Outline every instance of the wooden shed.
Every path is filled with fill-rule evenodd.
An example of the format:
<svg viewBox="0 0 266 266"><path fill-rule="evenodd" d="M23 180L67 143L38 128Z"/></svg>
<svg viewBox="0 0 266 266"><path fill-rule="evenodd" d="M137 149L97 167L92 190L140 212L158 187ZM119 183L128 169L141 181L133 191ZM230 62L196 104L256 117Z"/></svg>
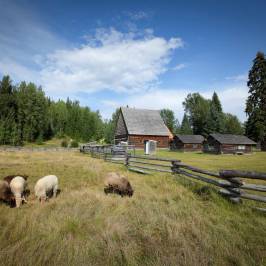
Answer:
<svg viewBox="0 0 266 266"><path fill-rule="evenodd" d="M157 148L169 148L169 141L172 135L160 115L160 111L155 110L139 109L125 107L121 107L115 131L115 143L117 144L122 141L126 141L130 144L134 145L138 148L144 148L144 143L148 140L152 140L157 141Z"/></svg>
<svg viewBox="0 0 266 266"><path fill-rule="evenodd" d="M173 139L170 143L170 148L171 150L186 151L202 151L204 137L200 135L175 135Z"/></svg>
<svg viewBox="0 0 266 266"><path fill-rule="evenodd" d="M217 154L236 154L251 153L252 151L252 146L256 146L256 143L247 137L242 135L220 134L210 134L206 141L204 143L204 152L212 153Z"/></svg>

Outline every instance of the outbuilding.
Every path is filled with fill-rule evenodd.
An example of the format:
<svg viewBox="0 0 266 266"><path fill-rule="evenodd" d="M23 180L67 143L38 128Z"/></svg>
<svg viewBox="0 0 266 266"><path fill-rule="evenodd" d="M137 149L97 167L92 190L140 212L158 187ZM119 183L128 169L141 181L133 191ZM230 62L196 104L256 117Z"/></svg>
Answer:
<svg viewBox="0 0 266 266"><path fill-rule="evenodd" d="M206 141L204 143L204 152L218 154L238 154L251 153L252 151L252 146L256 146L256 143L247 137L242 135L222 134L210 134Z"/></svg>
<svg viewBox="0 0 266 266"><path fill-rule="evenodd" d="M170 148L171 150L184 151L184 152L189 151L202 151L204 137L200 135L181 135L177 134L179 135L175 135L173 139L170 143Z"/></svg>
<svg viewBox="0 0 266 266"><path fill-rule="evenodd" d="M172 136L170 131L165 124L160 114L160 111L156 110L138 109L126 107L120 107L118 119L115 131L115 144L125 141L132 145L135 145L136 148L144 148L145 143L149 140L157 141L157 148L169 148L169 141Z"/></svg>

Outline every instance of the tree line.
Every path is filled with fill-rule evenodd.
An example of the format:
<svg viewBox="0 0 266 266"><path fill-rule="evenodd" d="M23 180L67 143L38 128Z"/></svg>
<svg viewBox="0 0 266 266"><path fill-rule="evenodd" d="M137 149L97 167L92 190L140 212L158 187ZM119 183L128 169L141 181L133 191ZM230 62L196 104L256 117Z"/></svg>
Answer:
<svg viewBox="0 0 266 266"><path fill-rule="evenodd" d="M244 126L235 115L228 113L224 113L222 107L221 103L218 96L216 92L214 92L211 100L205 98L198 93L188 94L186 98L183 103L185 111L181 124L180 125L178 119L176 119L173 111L169 109L165 109L161 110L161 115L164 121L173 134L196 134L205 136L205 137L212 133L237 134L244 134Z"/></svg>
<svg viewBox="0 0 266 266"><path fill-rule="evenodd" d="M98 111L94 112L87 107L81 107L78 101L71 101L71 99L54 101L47 97L41 87L37 87L34 83L21 82L18 86L14 86L9 76L4 76L0 84L0 144L20 145L24 142L41 142L55 136L60 137L68 136L76 140L81 141L99 140L104 137L104 123Z"/></svg>
<svg viewBox="0 0 266 266"><path fill-rule="evenodd" d="M110 120L103 120L99 111L93 111L88 107L81 107L78 101L71 101L71 99L54 101L47 97L41 87L37 86L33 83L22 82L14 87L9 76L4 76L0 84L0 144L22 145L24 141L33 142L41 142L54 136L59 137L67 136L79 141L88 142L86 141L101 140L110 144L114 138L116 124L119 113L119 108L114 112ZM213 93L212 99L207 99L198 93L189 93L183 102L184 112L185 110L181 125L171 109L165 109L161 110L161 115L165 123L173 134L199 134L207 137L210 133L239 134L245 134L255 141L260 142L263 150L266 150L266 60L263 52L258 52L249 73L247 85L249 88L249 95L246 104L247 121L242 124L235 115L223 112L222 105L216 92Z"/></svg>
<svg viewBox="0 0 266 266"><path fill-rule="evenodd" d="M211 133L238 134L244 134L246 135L255 141L260 143L262 150L266 150L266 61L265 56L262 52L258 52L253 62L253 65L249 73L247 84L249 91L249 95L246 104L245 110L247 117L247 121L242 124L236 116L232 114L223 112L222 105L216 92L214 92L211 100L205 98L198 93L188 94L183 103L185 113L181 125L175 117L173 111L168 109L161 110L161 115L169 129L175 134L199 134L207 137Z"/></svg>

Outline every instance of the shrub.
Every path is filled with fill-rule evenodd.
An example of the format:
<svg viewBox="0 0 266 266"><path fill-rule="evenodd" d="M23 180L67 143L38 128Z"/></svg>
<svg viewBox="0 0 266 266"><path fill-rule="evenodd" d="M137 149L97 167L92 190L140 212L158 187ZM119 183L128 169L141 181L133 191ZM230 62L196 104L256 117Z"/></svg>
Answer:
<svg viewBox="0 0 266 266"><path fill-rule="evenodd" d="M63 147L68 147L68 143L67 140L62 140L61 145Z"/></svg>
<svg viewBox="0 0 266 266"><path fill-rule="evenodd" d="M70 144L71 149L72 148L76 148L79 147L79 143L75 140L72 140Z"/></svg>
<svg viewBox="0 0 266 266"><path fill-rule="evenodd" d="M36 140L36 144L39 145L43 145L43 136L40 134Z"/></svg>

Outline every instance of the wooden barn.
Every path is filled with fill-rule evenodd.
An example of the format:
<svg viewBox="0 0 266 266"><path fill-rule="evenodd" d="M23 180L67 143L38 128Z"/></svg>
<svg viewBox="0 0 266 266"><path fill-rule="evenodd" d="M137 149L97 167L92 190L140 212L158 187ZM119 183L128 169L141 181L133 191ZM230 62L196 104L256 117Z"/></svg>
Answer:
<svg viewBox="0 0 266 266"><path fill-rule="evenodd" d="M190 151L202 151L204 137L200 135L175 135L173 139L170 143L170 149L172 150L185 151L183 152Z"/></svg>
<svg viewBox="0 0 266 266"><path fill-rule="evenodd" d="M169 141L172 135L160 115L160 112L156 110L136 109L135 108L121 107L120 110L115 132L115 143L117 144L122 141L125 141L133 145L138 148L144 148L144 143L148 140L152 140L157 141L157 148L169 148Z"/></svg>
<svg viewBox="0 0 266 266"><path fill-rule="evenodd" d="M242 135L220 134L210 134L206 141L204 143L204 152L212 153L217 154L238 154L251 153L252 151L252 146L256 146L256 143L247 137Z"/></svg>

